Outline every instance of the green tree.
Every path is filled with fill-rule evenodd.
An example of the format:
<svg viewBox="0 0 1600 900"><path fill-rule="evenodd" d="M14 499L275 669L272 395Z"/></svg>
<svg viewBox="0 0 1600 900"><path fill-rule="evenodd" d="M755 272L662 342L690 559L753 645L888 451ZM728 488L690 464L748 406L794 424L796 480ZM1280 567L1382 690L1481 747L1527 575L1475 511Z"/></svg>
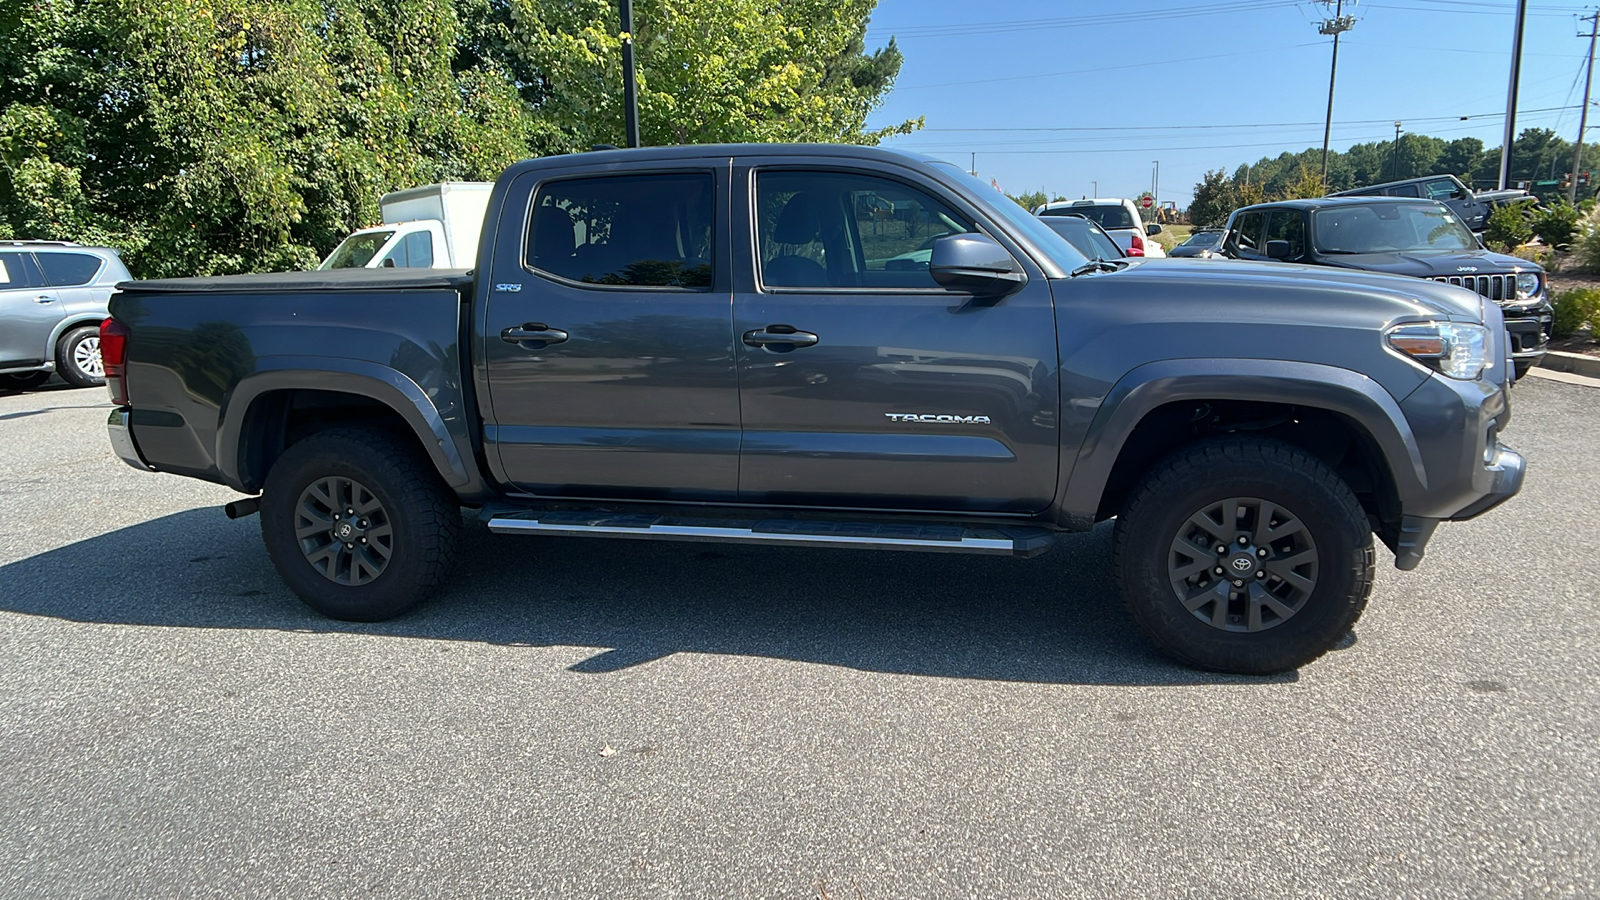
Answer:
<svg viewBox="0 0 1600 900"><path fill-rule="evenodd" d="M1035 209L1050 202L1050 195L1042 188L1037 191L1014 195L1008 193L1005 195L1024 209L1031 212Z"/></svg>
<svg viewBox="0 0 1600 900"><path fill-rule="evenodd" d="M764 141L824 141L874 144L889 135L908 133L922 126L920 119L867 131L865 119L884 100L903 59L894 41L868 55L863 48L866 25L877 0L640 0L634 11L641 136L646 144ZM584 149L595 143L624 143L623 94L616 4L608 0L509 0L514 26L513 53L538 82L531 101L539 114L558 130L568 149Z"/></svg>
<svg viewBox="0 0 1600 900"><path fill-rule="evenodd" d="M1233 210L1238 206L1236 192L1223 170L1219 169L1214 171L1207 171L1200 182L1195 185L1192 199L1188 209L1188 218L1194 226L1218 226L1224 223Z"/></svg>

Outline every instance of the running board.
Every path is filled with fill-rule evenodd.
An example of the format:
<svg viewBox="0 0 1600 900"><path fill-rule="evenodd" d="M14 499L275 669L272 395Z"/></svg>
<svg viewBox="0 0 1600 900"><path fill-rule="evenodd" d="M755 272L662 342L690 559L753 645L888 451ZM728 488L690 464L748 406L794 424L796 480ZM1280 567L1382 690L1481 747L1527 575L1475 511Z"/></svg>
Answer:
<svg viewBox="0 0 1600 900"><path fill-rule="evenodd" d="M790 519L745 520L570 510L566 511L497 511L488 516L488 528L495 533L793 545L798 546L944 552L998 555L1035 556L1049 548L1054 533L1039 527L794 520Z"/></svg>

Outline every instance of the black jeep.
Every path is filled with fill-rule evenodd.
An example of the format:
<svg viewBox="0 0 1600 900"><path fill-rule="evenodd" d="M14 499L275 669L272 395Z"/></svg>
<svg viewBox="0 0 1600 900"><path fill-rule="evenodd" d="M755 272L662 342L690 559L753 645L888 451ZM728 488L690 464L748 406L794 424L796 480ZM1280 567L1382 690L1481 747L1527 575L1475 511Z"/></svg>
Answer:
<svg viewBox="0 0 1600 900"><path fill-rule="evenodd" d="M1509 335L1516 377L1521 377L1545 355L1554 317L1543 269L1536 263L1485 249L1456 214L1440 202L1420 199L1363 197L1330 197L1259 204L1234 211L1219 249L1222 254L1236 258L1331 266L1423 278L1466 288L1500 305Z"/></svg>

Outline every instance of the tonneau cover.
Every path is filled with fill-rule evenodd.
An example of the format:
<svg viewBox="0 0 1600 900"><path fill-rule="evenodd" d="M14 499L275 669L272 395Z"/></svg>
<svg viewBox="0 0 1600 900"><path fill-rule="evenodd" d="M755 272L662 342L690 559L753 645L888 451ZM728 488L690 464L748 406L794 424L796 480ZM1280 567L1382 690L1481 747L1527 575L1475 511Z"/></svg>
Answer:
<svg viewBox="0 0 1600 900"><path fill-rule="evenodd" d="M389 268L350 268L292 272L128 281L117 284L118 291L131 292L187 293L294 292L338 290L470 289L474 279L469 269Z"/></svg>

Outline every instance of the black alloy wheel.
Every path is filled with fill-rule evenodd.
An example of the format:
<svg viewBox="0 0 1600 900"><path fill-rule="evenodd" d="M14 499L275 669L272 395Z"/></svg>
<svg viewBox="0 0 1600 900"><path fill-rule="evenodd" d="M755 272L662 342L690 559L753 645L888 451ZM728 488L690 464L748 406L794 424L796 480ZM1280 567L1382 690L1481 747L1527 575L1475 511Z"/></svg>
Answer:
<svg viewBox="0 0 1600 900"><path fill-rule="evenodd" d="M1167 575L1177 600L1198 620L1223 631L1253 633L1279 626L1301 611L1315 590L1318 573L1317 545L1302 521L1287 509L1261 498L1232 497L1208 504L1190 516L1171 543Z"/></svg>
<svg viewBox="0 0 1600 900"><path fill-rule="evenodd" d="M400 431L376 427L339 427L314 433L289 447L269 470L261 501L261 529L268 554L282 578L308 606L331 618L354 621L379 621L403 614L441 586L453 559L462 523L458 498L440 478L416 439Z"/></svg>

